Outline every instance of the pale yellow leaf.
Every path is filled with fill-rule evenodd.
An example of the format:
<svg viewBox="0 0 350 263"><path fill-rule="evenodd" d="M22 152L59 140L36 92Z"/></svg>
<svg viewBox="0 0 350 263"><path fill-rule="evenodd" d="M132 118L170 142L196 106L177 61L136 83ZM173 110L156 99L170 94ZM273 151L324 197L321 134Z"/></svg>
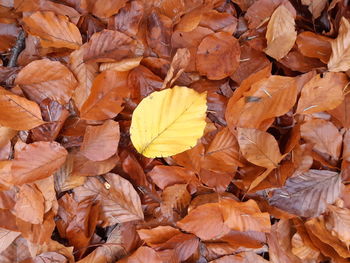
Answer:
<svg viewBox="0 0 350 263"><path fill-rule="evenodd" d="M206 123L205 121L206 113L206 93L200 94L193 90L186 87L175 86L174 88L152 93L144 99L141 102L135 110L133 114L130 131L132 143L138 152L149 158L171 156L184 151L196 145L197 141L203 134Z"/></svg>
<svg viewBox="0 0 350 263"><path fill-rule="evenodd" d="M296 40L297 34L295 27L295 22L294 18L292 14L284 5L280 5L273 13L267 27L266 37L267 41L267 47L264 52L277 60L279 60L286 56L293 46Z"/></svg>
<svg viewBox="0 0 350 263"><path fill-rule="evenodd" d="M350 23L346 18L342 17L340 24L338 36L336 39L331 42L332 49L332 53L330 59L328 63L328 67L329 71L337 72L342 71L346 71L350 69Z"/></svg>

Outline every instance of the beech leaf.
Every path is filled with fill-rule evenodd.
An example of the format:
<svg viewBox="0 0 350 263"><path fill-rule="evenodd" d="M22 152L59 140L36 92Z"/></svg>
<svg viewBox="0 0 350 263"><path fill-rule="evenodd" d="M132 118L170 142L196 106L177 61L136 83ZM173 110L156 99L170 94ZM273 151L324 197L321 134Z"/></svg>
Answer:
<svg viewBox="0 0 350 263"><path fill-rule="evenodd" d="M205 121L206 105L206 93L200 94L190 88L175 86L173 89L167 89L153 93L144 99L140 103L133 113L130 130L132 142L137 151L147 157L164 157L174 155L184 151L196 145L197 141L203 134L206 123Z"/></svg>
<svg viewBox="0 0 350 263"><path fill-rule="evenodd" d="M325 211L328 204L332 204L340 194L341 188L341 178L338 173L325 170L310 170L306 172L297 172L286 181L286 185L283 187L274 191L273 197L269 200L270 204L288 212L301 216L308 217L316 217Z"/></svg>

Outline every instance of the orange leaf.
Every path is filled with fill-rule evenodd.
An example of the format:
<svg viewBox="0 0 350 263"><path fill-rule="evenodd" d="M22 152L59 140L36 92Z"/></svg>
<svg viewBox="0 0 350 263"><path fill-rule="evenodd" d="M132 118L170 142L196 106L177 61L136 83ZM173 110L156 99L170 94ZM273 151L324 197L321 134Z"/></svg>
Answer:
<svg viewBox="0 0 350 263"><path fill-rule="evenodd" d="M80 3L80 7L92 13L98 17L103 18L107 18L115 14L117 14L120 9L125 6L127 0L120 0L116 1L112 0L81 0Z"/></svg>
<svg viewBox="0 0 350 263"><path fill-rule="evenodd" d="M327 73L319 74L313 77L310 81L306 83L302 89L301 94L296 112L300 114L310 114L333 109L340 105L344 99L343 90L348 82L346 75L343 73L339 73L329 72Z"/></svg>
<svg viewBox="0 0 350 263"><path fill-rule="evenodd" d="M188 206L191 200L191 196L187 190L187 185L185 184L174 184L176 185L169 186L164 189L162 195L162 200L161 207L162 213L166 216L170 217L172 214L174 209L175 210L181 215L185 210Z"/></svg>
<svg viewBox="0 0 350 263"><path fill-rule="evenodd" d="M274 137L270 134L259 130L247 128L238 128L238 142L243 156L250 162L257 165L267 168L276 168L282 157L280 153L279 147L277 142Z"/></svg>
<svg viewBox="0 0 350 263"><path fill-rule="evenodd" d="M26 30L32 35L40 37L42 47L66 48L71 49L78 49L82 43L82 39L78 28L74 24L70 23L66 16L58 15L52 12L36 12L28 16L23 18Z"/></svg>
<svg viewBox="0 0 350 263"><path fill-rule="evenodd" d="M0 119L0 125L17 130L28 130L38 126L45 123L42 118L39 106L36 103L14 94L0 87L0 112L1 110Z"/></svg>
<svg viewBox="0 0 350 263"><path fill-rule="evenodd" d="M350 225L350 210L346 208L342 208L331 205L328 208L329 212L325 218L327 228L331 231L336 234L336 235L346 246L349 250L350 240L350 233L349 229Z"/></svg>
<svg viewBox="0 0 350 263"><path fill-rule="evenodd" d="M51 61L47 59L32 61L20 71L16 78L15 83L20 85L23 91L27 94L30 99L39 103L46 98L49 98L57 101L62 104L66 104L71 97L77 84L77 81L71 71L58 61ZM44 68L46 70L40 70Z"/></svg>
<svg viewBox="0 0 350 263"><path fill-rule="evenodd" d="M113 156L117 152L120 134L119 129L119 123L111 120L107 120L103 125L97 126L88 126L86 129L82 145L81 146L81 153L86 157L93 161L102 161L107 159Z"/></svg>
<svg viewBox="0 0 350 263"><path fill-rule="evenodd" d="M131 255L126 258L123 259L116 262L117 263L152 263L164 263L163 260L161 260L160 256L152 249L148 247L142 246L141 246Z"/></svg>
<svg viewBox="0 0 350 263"><path fill-rule="evenodd" d="M179 230L170 226L160 226L150 229L143 229L137 230L138 233L141 239L149 246L153 247L157 247L168 240L172 237L182 232L179 231Z"/></svg>
<svg viewBox="0 0 350 263"><path fill-rule="evenodd" d="M300 33L297 37L296 43L300 52L305 56L320 59L323 63L327 63L329 60L331 53L331 48L330 39L321 35L308 31L303 31L305 32Z"/></svg>
<svg viewBox="0 0 350 263"><path fill-rule="evenodd" d="M115 117L122 109L123 98L128 96L127 81L128 72L119 72L111 71L107 70L99 74L95 79L89 96L81 108L80 115L82 119L93 120L103 120Z"/></svg>
<svg viewBox="0 0 350 263"><path fill-rule="evenodd" d="M340 23L339 31L338 36L336 39L331 42L332 49L332 53L328 63L328 67L329 71L337 72L342 71L346 71L350 69L350 40L349 42L350 36L350 23L348 19L344 17L342 17Z"/></svg>
<svg viewBox="0 0 350 263"><path fill-rule="evenodd" d="M49 176L57 170L65 161L67 155L67 151L59 144L56 142L35 142L31 144L26 144L20 151L16 151L12 166L12 172L13 174L12 183L16 185L21 185L27 183L33 182L37 180L45 178Z"/></svg>
<svg viewBox="0 0 350 263"><path fill-rule="evenodd" d="M267 27L266 37L267 41L267 48L265 49L265 53L270 56L278 60L282 59L292 48L295 42L297 35L295 28L295 21L293 15L284 5L280 5L274 12L271 17Z"/></svg>

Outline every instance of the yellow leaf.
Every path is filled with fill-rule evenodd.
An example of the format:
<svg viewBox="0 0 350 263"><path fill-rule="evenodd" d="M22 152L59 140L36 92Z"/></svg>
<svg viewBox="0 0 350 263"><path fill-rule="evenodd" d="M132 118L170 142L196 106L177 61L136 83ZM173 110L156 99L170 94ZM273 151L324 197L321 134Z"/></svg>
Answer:
<svg viewBox="0 0 350 263"><path fill-rule="evenodd" d="M149 158L171 156L184 151L196 145L197 141L203 134L206 123L205 121L206 113L206 93L200 94L193 90L186 87L175 86L173 89L166 89L158 92L154 92L142 100L133 113L132 121L130 130L132 143L138 152Z"/></svg>

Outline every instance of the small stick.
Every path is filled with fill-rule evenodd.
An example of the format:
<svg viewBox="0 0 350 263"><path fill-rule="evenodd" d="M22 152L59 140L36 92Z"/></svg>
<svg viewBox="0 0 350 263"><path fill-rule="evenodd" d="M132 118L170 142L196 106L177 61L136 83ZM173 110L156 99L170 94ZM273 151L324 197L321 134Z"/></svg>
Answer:
<svg viewBox="0 0 350 263"><path fill-rule="evenodd" d="M17 59L20 53L24 48L24 46L25 34L23 30L21 30L17 38L15 45L12 50L10 58L7 66L10 67L15 67L17 63Z"/></svg>

